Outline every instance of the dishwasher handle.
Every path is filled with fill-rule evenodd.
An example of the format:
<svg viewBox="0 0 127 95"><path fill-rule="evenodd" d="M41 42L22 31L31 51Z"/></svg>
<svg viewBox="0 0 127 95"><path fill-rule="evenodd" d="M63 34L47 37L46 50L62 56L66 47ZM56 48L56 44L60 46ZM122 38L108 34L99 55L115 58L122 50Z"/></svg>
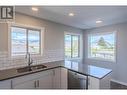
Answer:
<svg viewBox="0 0 127 95"><path fill-rule="evenodd" d="M75 73L75 76L79 79L87 80L87 76L86 75L78 74L80 73Z"/></svg>

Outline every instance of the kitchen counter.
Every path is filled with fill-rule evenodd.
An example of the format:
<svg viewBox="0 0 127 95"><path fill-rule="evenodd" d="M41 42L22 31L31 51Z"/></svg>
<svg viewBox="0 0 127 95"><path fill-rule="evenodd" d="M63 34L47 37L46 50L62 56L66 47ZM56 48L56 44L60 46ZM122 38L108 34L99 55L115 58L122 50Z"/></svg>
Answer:
<svg viewBox="0 0 127 95"><path fill-rule="evenodd" d="M19 73L17 72L17 68L8 69L4 70L0 70L0 81L9 79L25 75L30 74L31 74L47 70L61 67L64 68L65 68L72 71L85 75L94 77L100 79L104 78L105 76L112 72L112 70L104 68L98 67L91 65L85 64L81 61L70 61L64 60L66 61L54 61L56 62L41 63L46 66L48 67L46 68L40 69L32 71L25 72L23 73Z"/></svg>

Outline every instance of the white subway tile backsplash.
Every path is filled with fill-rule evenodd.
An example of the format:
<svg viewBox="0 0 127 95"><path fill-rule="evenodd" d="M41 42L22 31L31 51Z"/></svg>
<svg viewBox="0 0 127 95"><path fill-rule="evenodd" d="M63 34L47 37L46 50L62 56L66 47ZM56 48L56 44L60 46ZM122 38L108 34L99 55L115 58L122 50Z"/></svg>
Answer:
<svg viewBox="0 0 127 95"><path fill-rule="evenodd" d="M0 54L0 70L2 70L6 69L19 67L26 66L27 65L26 61L24 57L12 58L8 57L8 52L6 51L1 51ZM48 62L55 61L64 60L64 51L60 49L56 49L58 50L45 50L45 51L42 56L36 56L38 55L32 56L33 60L33 64L36 65L34 64L39 64Z"/></svg>

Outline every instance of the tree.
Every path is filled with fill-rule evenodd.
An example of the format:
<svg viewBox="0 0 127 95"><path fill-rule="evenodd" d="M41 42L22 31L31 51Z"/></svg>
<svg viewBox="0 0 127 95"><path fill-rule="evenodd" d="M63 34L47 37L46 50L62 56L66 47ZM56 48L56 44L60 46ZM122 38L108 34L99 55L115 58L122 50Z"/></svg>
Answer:
<svg viewBox="0 0 127 95"><path fill-rule="evenodd" d="M107 46L107 45L103 37L101 37L97 43L98 45L104 48L108 47Z"/></svg>

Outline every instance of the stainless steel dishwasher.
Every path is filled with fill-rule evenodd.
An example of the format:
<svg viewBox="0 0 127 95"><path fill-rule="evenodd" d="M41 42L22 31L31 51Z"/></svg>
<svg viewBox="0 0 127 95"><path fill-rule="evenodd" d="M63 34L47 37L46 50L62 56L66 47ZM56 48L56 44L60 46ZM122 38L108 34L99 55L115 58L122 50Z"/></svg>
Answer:
<svg viewBox="0 0 127 95"><path fill-rule="evenodd" d="M87 83L88 84L87 80L88 78L88 77L84 75L77 73L73 71L68 70L68 89L87 89L88 87Z"/></svg>

